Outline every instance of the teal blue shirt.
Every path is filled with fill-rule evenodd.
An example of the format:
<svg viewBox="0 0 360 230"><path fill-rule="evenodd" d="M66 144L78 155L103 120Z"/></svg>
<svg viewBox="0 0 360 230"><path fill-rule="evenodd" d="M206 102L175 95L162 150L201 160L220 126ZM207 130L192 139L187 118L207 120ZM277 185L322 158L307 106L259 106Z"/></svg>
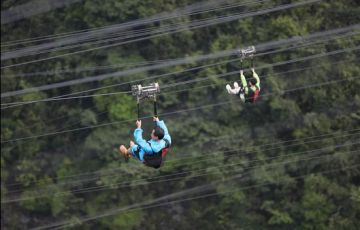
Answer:
<svg viewBox="0 0 360 230"><path fill-rule="evenodd" d="M138 146L140 147L139 154L139 159L143 162L145 153L151 155L155 153L160 152L166 146L166 142L163 140L166 139L171 145L171 137L165 124L164 121L159 121L155 124L164 130L164 138L158 141L151 139L147 141L142 137L143 131L143 129L139 128L135 129L134 134L134 138L137 145L132 145L132 150L133 152L137 150Z"/></svg>

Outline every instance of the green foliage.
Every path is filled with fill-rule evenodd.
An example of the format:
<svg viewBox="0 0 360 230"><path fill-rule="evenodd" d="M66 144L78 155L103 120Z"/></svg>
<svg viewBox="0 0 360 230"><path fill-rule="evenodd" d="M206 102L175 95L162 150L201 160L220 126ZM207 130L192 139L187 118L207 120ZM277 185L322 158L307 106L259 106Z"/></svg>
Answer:
<svg viewBox="0 0 360 230"><path fill-rule="evenodd" d="M352 51L281 65L272 64L357 46L360 40L359 34L328 41L317 40L317 44L302 43L303 47L279 52L271 50L254 58L256 69L261 79L261 97L255 105L240 104L238 98L229 96L225 90L225 84L239 81L239 59L235 56L191 63L125 76L114 76L105 80L27 94L2 99L2 103L39 100L75 92L101 88L88 94L106 94L69 100L41 102L1 110L1 189L2 201L17 199L21 201L2 204L2 229L33 228L61 221L68 221L67 229L335 229L356 229L360 224L360 191L357 183L360 173L356 165L359 161L358 149L360 109L358 52ZM360 20L359 4L356 0L324 1L306 6L250 17L197 29L184 28L179 32L87 52L1 70L1 93L52 83L132 69L150 62L214 53L305 35L355 24ZM39 43L32 42L19 46L2 46L6 42L86 30L129 22L196 3L192 1L137 0L131 1L93 0L80 2L26 19L1 26L2 52ZM127 146L133 138L134 122L136 118L136 101L132 95L123 93L130 90L130 84L148 84L155 79L161 87L188 81L192 83L162 88L158 101L160 118L165 120L172 136L173 144L161 169L155 170L146 167L133 158L126 164L117 149L121 143ZM248 6L221 9L188 15L153 23L112 34L112 39L123 39L127 36L138 35L136 30L162 29L177 23L187 23L268 8L295 1L274 0ZM138 204L211 183L211 188L168 198L161 202L189 200L152 208ZM4 66L67 53L75 49L67 50L2 61ZM152 103L141 103L141 116L152 116ZM143 119L144 138L148 138L153 124L150 119ZM1 4L3 11L26 1L4 0ZM48 71L57 73L52 75L37 74L27 77L15 77L14 75ZM103 66L95 70L60 72L66 70L94 67ZM82 42L79 50L97 47ZM90 221L83 221L83 217L100 216ZM134 209L117 212L134 204ZM244 66L248 67L251 63L245 59ZM218 77L234 71L232 75ZM330 83L335 80L344 80L336 83ZM207 68L196 68L206 64ZM24 140L8 141L30 137ZM216 192L220 194L206 196Z"/></svg>
<svg viewBox="0 0 360 230"><path fill-rule="evenodd" d="M106 218L103 220L101 222L104 227L130 230L136 228L138 228L141 223L142 219L142 212L140 211L133 211L122 214L119 214L112 217Z"/></svg>
<svg viewBox="0 0 360 230"><path fill-rule="evenodd" d="M97 109L102 111L104 110L108 111L108 116L111 121L115 121L128 120L134 117L136 107L135 106L133 98L128 95L124 94L119 94L119 95L100 98L100 97L95 99L95 101Z"/></svg>

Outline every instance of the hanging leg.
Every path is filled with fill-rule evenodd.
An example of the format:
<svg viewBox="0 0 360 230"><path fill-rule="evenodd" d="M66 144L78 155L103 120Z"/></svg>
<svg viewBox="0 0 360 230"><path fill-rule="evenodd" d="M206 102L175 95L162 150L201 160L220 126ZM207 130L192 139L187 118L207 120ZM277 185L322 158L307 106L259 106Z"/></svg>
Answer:
<svg viewBox="0 0 360 230"><path fill-rule="evenodd" d="M237 82L234 82L234 89L232 88L231 87L228 83L226 86L227 92L230 94L238 94L238 93L240 89L240 88Z"/></svg>

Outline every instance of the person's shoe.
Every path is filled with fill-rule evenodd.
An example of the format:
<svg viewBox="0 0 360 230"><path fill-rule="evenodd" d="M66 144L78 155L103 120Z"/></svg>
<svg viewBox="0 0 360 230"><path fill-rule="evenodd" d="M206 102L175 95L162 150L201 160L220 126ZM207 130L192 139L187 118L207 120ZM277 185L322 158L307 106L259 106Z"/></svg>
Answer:
<svg viewBox="0 0 360 230"><path fill-rule="evenodd" d="M226 88L228 93L231 94L231 87L228 83L226 86Z"/></svg>
<svg viewBox="0 0 360 230"><path fill-rule="evenodd" d="M123 156L125 160L125 162L128 162L130 157L130 153L129 155L126 148L124 145L122 145L119 147L119 151Z"/></svg>

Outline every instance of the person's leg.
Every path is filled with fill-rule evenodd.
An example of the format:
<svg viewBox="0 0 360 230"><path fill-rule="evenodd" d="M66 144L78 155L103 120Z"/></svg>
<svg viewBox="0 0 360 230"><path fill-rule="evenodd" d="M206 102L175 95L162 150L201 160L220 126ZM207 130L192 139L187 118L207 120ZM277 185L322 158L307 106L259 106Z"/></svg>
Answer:
<svg viewBox="0 0 360 230"><path fill-rule="evenodd" d="M236 89L232 89L230 85L228 84L227 83L226 88L229 94L237 94L238 92L239 91L235 88Z"/></svg>
<svg viewBox="0 0 360 230"><path fill-rule="evenodd" d="M121 155L125 158L125 162L126 160L127 162L130 157L131 155L130 151L131 153L131 146L128 150L124 145L120 145L119 147L119 151Z"/></svg>
<svg viewBox="0 0 360 230"><path fill-rule="evenodd" d="M234 90L235 94L238 94L240 91L240 87L238 83L236 82L234 82Z"/></svg>
<svg viewBox="0 0 360 230"><path fill-rule="evenodd" d="M144 153L142 149L137 145L133 143L132 143L131 147L128 150L129 154L133 157L137 158L138 160L142 161L140 154L141 156Z"/></svg>

